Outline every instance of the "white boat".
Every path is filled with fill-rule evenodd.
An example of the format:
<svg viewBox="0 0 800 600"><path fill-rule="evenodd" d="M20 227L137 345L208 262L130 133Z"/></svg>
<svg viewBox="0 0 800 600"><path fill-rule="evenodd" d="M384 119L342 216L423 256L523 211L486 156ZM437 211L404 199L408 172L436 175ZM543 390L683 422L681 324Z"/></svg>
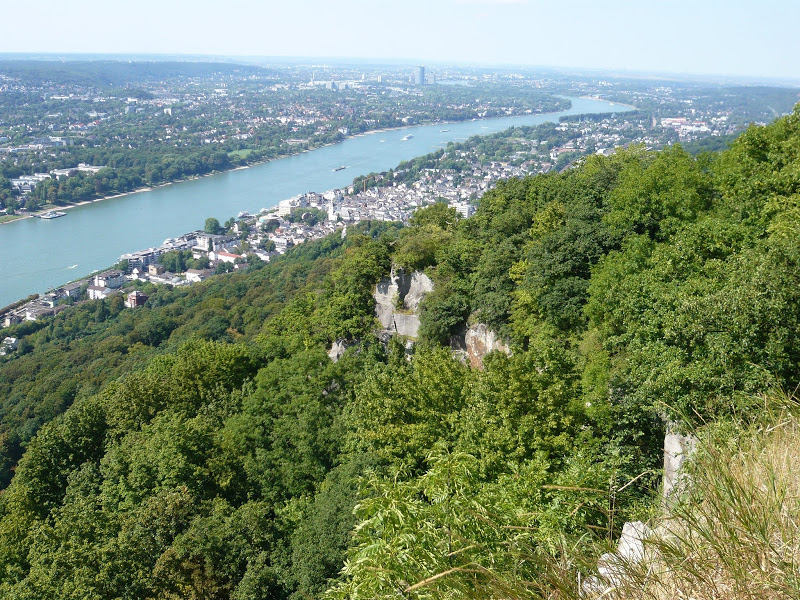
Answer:
<svg viewBox="0 0 800 600"><path fill-rule="evenodd" d="M414 137L413 134L408 134L402 138L402 142L403 141L410 139Z"/></svg>
<svg viewBox="0 0 800 600"><path fill-rule="evenodd" d="M67 212L57 211L50 211L39 216L39 218L44 219L52 219L65 216Z"/></svg>

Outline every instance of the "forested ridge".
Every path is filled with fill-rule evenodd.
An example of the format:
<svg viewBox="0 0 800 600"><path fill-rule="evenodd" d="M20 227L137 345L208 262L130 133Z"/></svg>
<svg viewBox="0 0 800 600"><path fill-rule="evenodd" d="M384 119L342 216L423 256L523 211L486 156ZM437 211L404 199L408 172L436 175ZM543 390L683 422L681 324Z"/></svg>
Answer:
<svg viewBox="0 0 800 600"><path fill-rule="evenodd" d="M633 147L609 157L592 156L570 171L503 182L482 198L477 215L465 221L441 203L417 212L408 228L372 223L296 248L280 259L184 289L154 289L145 307L132 311L108 300L67 309L47 323L15 326L21 349L0 363L3 490L0 500L0 594L7 598L346 598L543 597L555 590L547 568L566 547L591 549L590 540L616 537L625 521L649 516L656 508L666 422L685 428L735 415L746 420L764 410L763 391L795 389L799 373L800 267L800 109L766 127L752 127L722 153L692 156L676 146L656 153ZM392 266L427 271L436 285L421 305L420 339L409 351L400 340L379 341L371 291ZM513 353L487 355L483 370L470 369L454 356L449 341L473 323L484 323L509 341ZM351 347L337 363L325 354L340 339Z"/></svg>

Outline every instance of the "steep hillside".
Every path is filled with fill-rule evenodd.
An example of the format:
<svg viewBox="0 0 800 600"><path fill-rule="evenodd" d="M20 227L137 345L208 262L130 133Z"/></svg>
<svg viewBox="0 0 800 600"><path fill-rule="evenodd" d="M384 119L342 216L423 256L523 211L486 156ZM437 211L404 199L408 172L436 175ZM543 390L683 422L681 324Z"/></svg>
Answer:
<svg viewBox="0 0 800 600"><path fill-rule="evenodd" d="M635 147L610 157L593 157L569 172L506 182L484 197L476 215L465 222L443 204L420 210L408 228L368 227L297 249L274 264L218 278L188 290L157 291L142 310L126 311L108 301L69 309L44 326L20 330L23 351L0 365L6 488L0 499L0 594L16 598L407 598L547 596L559 585L549 569L565 547L593 549L592 539L617 537L624 521L649 516L656 505L666 421L688 427L737 414L745 423L764 409L756 394L772 388L794 388L800 357L799 187L800 111L767 127L750 129L723 154L693 157L676 147L655 154ZM373 289L391 267L426 270L435 284L420 306L420 337L410 351L400 340L381 341L376 334ZM479 322L500 335L512 352L486 355L482 370L465 366L453 353L466 328ZM325 353L338 340L351 348L334 364Z"/></svg>

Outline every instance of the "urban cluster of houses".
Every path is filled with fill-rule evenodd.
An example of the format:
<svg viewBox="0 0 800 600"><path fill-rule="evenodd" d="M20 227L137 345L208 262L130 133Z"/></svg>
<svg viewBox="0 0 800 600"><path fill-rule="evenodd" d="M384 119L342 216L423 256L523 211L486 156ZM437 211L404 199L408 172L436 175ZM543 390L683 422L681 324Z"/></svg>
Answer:
<svg viewBox="0 0 800 600"><path fill-rule="evenodd" d="M54 315L72 301L105 299L123 293L125 307L133 308L143 305L148 297L137 289L124 293L123 287L129 280L179 286L202 281L216 272L219 263L229 263L232 270L245 266L252 257L266 261L305 241L324 237L351 223L369 220L398 221L406 222L417 208L444 199L466 219L475 212L474 200L482 196L499 178L520 175L520 170L503 163L492 163L475 169L466 176L456 177L452 170L428 169L420 179L409 185L402 183L358 191L351 186L348 190L332 190L321 194L310 192L280 202L278 208L262 211L257 215L241 213L229 231L223 234L196 231L165 240L163 245L121 255L120 260L127 270L112 269L58 288L5 314L2 323L5 327L24 321L34 321ZM182 273L169 272L159 260L168 251L191 251L193 259L207 259L207 269L188 269ZM326 219L318 220L322 210Z"/></svg>
<svg viewBox="0 0 800 600"><path fill-rule="evenodd" d="M457 183L451 174L443 174L439 177L433 177L434 173L427 173L424 177L411 184L400 182L391 185L361 189L351 186L346 190L337 189L320 194L311 192L281 201L275 214L266 218L285 217L304 208L314 208L325 212L328 223L356 223L370 220L407 222L414 211L421 207L444 199L466 219L474 213L475 207L470 201L482 196L490 186L491 181L482 177L480 181L472 180Z"/></svg>
<svg viewBox="0 0 800 600"><path fill-rule="evenodd" d="M692 119L685 117L674 117L672 118L661 118L660 123L662 127L674 129L678 133L681 140L689 140L692 134L701 133L710 133L711 129L706 121ZM723 123L728 119L723 115L714 119L719 123Z"/></svg>
<svg viewBox="0 0 800 600"><path fill-rule="evenodd" d="M131 290L126 293L121 289L128 278L121 270L113 269L97 274L90 278L73 282L52 290L48 293L7 312L3 315L2 325L6 327L26 321L36 321L46 317L53 316L65 308L68 304L61 301L65 299L79 300L85 297L91 300L103 299L115 294L123 294L123 302L126 307L131 308L144 305L148 297L143 293L137 290Z"/></svg>
<svg viewBox="0 0 800 600"><path fill-rule="evenodd" d="M148 296L137 290L124 291L125 284L134 281L180 286L202 281L216 272L220 263L227 263L235 270L247 265L252 257L266 261L305 241L324 237L351 223L367 220L407 221L415 209L444 197L465 217L471 216L475 208L463 198L483 193L490 183L485 179L461 187L454 185L451 177L444 175L440 178L417 182L409 186L402 183L392 187L377 188L347 195L341 189L319 194L312 192L282 201L276 209L262 211L257 215L241 213L228 232L221 234L196 231L168 239L160 246L121 255L120 263L126 266L125 270L112 269L60 287L5 314L2 323L6 327L24 321L34 321L54 315L71 302L82 300L99 300L122 294L125 306L131 308L143 305ZM181 273L168 272L160 260L167 251L188 251L196 258L209 266L203 269L189 269ZM317 220L323 210L328 219Z"/></svg>

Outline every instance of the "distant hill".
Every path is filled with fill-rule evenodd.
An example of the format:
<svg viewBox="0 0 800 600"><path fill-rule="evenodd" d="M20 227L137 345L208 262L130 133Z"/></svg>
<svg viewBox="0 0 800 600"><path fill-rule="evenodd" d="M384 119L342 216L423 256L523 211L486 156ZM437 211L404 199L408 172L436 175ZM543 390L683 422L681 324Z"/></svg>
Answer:
<svg viewBox="0 0 800 600"><path fill-rule="evenodd" d="M183 77L205 77L213 75L252 75L269 76L271 71L262 67L226 63L169 61L146 61L138 62L105 60L97 61L51 61L29 60L0 60L0 74L21 79L25 81L51 81L58 84L85 85L99 87L113 86L117 87L144 82L179 79Z"/></svg>

